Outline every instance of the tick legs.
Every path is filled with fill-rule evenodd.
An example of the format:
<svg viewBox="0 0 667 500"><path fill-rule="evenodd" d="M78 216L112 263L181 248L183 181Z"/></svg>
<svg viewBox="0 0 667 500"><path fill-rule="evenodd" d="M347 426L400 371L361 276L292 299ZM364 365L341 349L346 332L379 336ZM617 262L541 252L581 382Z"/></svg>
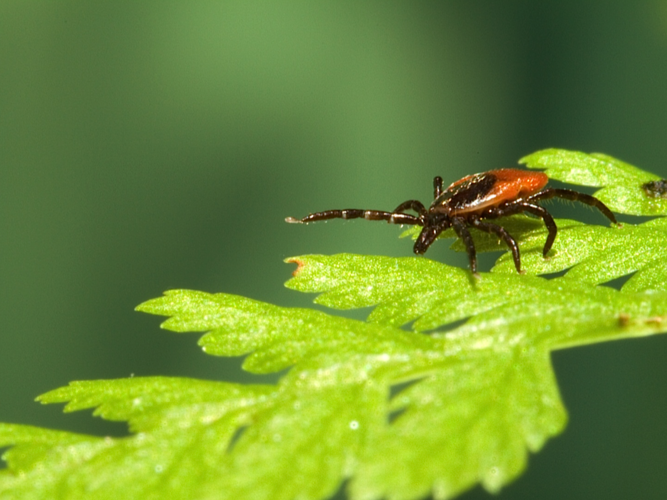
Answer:
<svg viewBox="0 0 667 500"><path fill-rule="evenodd" d="M427 210L421 202L417 200L407 200L394 209L392 213L396 214L398 213L402 213L406 210L412 210L418 213L419 215L424 216L427 214Z"/></svg>
<svg viewBox="0 0 667 500"><path fill-rule="evenodd" d="M557 233L557 227L553 218L546 209L536 204L525 202L520 202L495 210L494 216L500 217L517 214L523 212L528 212L539 217L543 220L548 231L548 235L543 250L543 255L545 258L554 243Z"/></svg>
<svg viewBox="0 0 667 500"><path fill-rule="evenodd" d="M526 201L531 202L553 198L555 197L583 203L596 208L613 223L617 224L616 218L606 205L596 198L590 195L567 189L552 188L548 188L526 199Z"/></svg>
<svg viewBox="0 0 667 500"><path fill-rule="evenodd" d="M554 242L557 234L557 227L553 218L546 209L538 205L527 203L522 203L520 206L524 212L526 211L542 218L548 231L548 235L543 250L543 257L546 257Z"/></svg>
<svg viewBox="0 0 667 500"><path fill-rule="evenodd" d="M488 215L492 217L503 217L524 212L528 212L541 218L543 221L548 231L548 235L543 250L543 256L546 257L554 242L557 234L557 227L553 218L546 209L536 204L525 202L516 202L490 211Z"/></svg>
<svg viewBox="0 0 667 500"><path fill-rule="evenodd" d="M477 270L477 266L476 251L473 238L468 228L468 220L456 217L450 220L443 220L441 223L424 227L417 240L414 247L414 253L418 254L423 254L434 241L441 232L447 229L451 226L463 243L469 258L470 270L475 277L479 277ZM471 221L472 226L486 232L495 234L503 240L508 246L512 252L513 257L516 269L520 273L520 258L518 245L512 236L502 227L475 219Z"/></svg>
<svg viewBox="0 0 667 500"><path fill-rule="evenodd" d="M476 219L471 222L473 226L485 232L494 234L503 240L512 252L513 259L517 272L522 273L520 263L520 254L518 245L516 241L503 227Z"/></svg>
<svg viewBox="0 0 667 500"><path fill-rule="evenodd" d="M451 224L458 237L462 240L468 254L471 272L475 277L479 277L477 270L477 266L476 251L472 237L467 227L465 219L456 217L451 220Z"/></svg>
<svg viewBox="0 0 667 500"><path fill-rule="evenodd" d="M399 224L406 224L419 225L421 222L419 218L409 214L389 212L373 210L351 209L345 209L341 210L330 210L311 214L301 219L297 219L292 217L288 217L284 220L289 223L306 223L319 221L338 218L345 219L363 218L367 220L384 220L390 223Z"/></svg>
<svg viewBox="0 0 667 500"><path fill-rule="evenodd" d="M399 205L395 210L391 212L372 210L354 209L330 210L311 214L301 219L289 217L284 220L289 223L307 223L338 218L347 219L363 218L367 220L384 220L390 223L399 224L424 225L423 219L427 216L427 211L423 204L417 200L407 200ZM405 210L412 210L418 213L418 216L404 213Z"/></svg>

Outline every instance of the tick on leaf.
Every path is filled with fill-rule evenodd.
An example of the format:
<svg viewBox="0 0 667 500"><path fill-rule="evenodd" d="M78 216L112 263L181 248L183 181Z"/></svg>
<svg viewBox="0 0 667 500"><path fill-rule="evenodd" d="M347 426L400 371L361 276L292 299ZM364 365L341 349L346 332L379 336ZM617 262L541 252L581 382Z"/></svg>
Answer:
<svg viewBox="0 0 667 500"><path fill-rule="evenodd" d="M500 169L471 175L455 182L444 190L442 177L434 177L434 200L428 209L418 200L407 200L390 212L375 210L353 209L339 209L313 213L301 219L289 217L284 220L290 223L306 223L337 218L347 219L362 218L369 220L383 220L389 223L419 225L422 229L414 245L413 252L419 255L424 254L440 233L452 227L466 248L472 273L478 277L475 245L469 229L471 227L495 235L509 246L517 272L521 273L519 245L505 228L488 220L525 212L535 215L543 220L548 232L543 251L545 259L557 236L557 227L553 218L538 202L552 198L560 198L583 203L595 207L615 225L617 220L608 207L595 197L569 189L545 188L548 180L547 174L516 169ZM405 211L414 211L417 215L410 214Z"/></svg>

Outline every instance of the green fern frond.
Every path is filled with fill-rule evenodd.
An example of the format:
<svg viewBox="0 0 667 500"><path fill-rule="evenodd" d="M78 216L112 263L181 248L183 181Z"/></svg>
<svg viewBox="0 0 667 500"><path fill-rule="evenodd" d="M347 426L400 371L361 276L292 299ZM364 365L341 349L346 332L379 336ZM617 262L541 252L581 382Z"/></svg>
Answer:
<svg viewBox="0 0 667 500"><path fill-rule="evenodd" d="M147 499L180 498L252 500L326 499L346 480L350 497L356 500L451 498L477 484L495 492L518 476L526 467L528 456L564 429L567 418L550 361L551 350L667 332L667 260L665 219L608 228L559 219L559 236L548 261L540 255L546 234L540 222L527 217L509 217L507 227L521 236L522 261L531 275L518 275L507 255L502 256L493 270L476 279L467 271L422 258L397 258L351 255L312 255L287 259L298 266L288 288L317 295L314 301L335 310L373 307L366 322L308 309L285 308L233 295L176 290L140 305L137 310L168 317L161 327L174 331L203 333L199 342L206 353L218 356L246 356L243 368L252 373L281 373L277 384L251 385L162 377L76 382L38 397L42 403L66 403L65 412L90 408L101 418L128 422L132 435L122 438L99 437L0 423L0 446L11 447L4 455L8 468L0 472L0 498L21 499ZM621 214L665 215L665 199L648 195L642 186L657 178L611 157L549 149L524 158L530 167L547 168L551 178L603 188L596 195ZM632 274L620 291L599 284ZM498 249L493 237L477 241L480 251ZM549 279L536 275L568 270L562 277Z"/></svg>

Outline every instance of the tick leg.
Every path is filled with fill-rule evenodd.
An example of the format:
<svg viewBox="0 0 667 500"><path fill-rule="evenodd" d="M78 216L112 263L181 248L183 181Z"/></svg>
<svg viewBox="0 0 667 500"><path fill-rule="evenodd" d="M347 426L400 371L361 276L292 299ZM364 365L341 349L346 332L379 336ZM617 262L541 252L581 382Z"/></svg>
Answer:
<svg viewBox="0 0 667 500"><path fill-rule="evenodd" d="M363 218L367 220L385 220L390 223L399 224L405 224L420 225L421 223L418 217L412 215L406 214L373 210L351 209L346 209L342 210L330 210L311 214L301 219L297 219L292 217L288 217L284 220L289 223L306 223L319 221L339 218L346 219Z"/></svg>
<svg viewBox="0 0 667 500"><path fill-rule="evenodd" d="M438 198L442 193L443 191L443 180L440 176L436 176L433 181L434 187L434 199Z"/></svg>
<svg viewBox="0 0 667 500"><path fill-rule="evenodd" d="M527 203L521 203L519 206L525 211L542 218L548 231L548 235L543 250L543 255L546 259L547 254L551 249L557 234L557 227L553 218L546 209L538 205Z"/></svg>
<svg viewBox="0 0 667 500"><path fill-rule="evenodd" d="M488 215L492 217L504 217L524 212L528 212L539 217L543 220L548 231L548 235L543 250L543 254L544 258L552 247L557 234L557 227L553 218L546 209L536 204L524 202L514 202L504 206L491 210Z"/></svg>
<svg viewBox="0 0 667 500"><path fill-rule="evenodd" d="M458 237L462 240L468 254L471 272L474 276L479 277L477 270L477 266L476 251L472 237L467 227L465 220L458 218L452 218L451 224Z"/></svg>
<svg viewBox="0 0 667 500"><path fill-rule="evenodd" d="M518 245L515 239L503 227L476 219L472 221L473 226L485 232L495 234L504 241L511 251L516 269L518 273L522 273L520 263L520 253Z"/></svg>
<svg viewBox="0 0 667 500"><path fill-rule="evenodd" d="M573 201L577 201L596 208L613 223L617 225L617 221L614 215L605 204L593 196L568 189L548 188L526 199L526 201L530 202L554 198L561 198Z"/></svg>
<svg viewBox="0 0 667 500"><path fill-rule="evenodd" d="M423 204L417 200L407 200L394 209L392 213L401 213L407 210L412 210L416 212L420 215L426 215L427 211Z"/></svg>

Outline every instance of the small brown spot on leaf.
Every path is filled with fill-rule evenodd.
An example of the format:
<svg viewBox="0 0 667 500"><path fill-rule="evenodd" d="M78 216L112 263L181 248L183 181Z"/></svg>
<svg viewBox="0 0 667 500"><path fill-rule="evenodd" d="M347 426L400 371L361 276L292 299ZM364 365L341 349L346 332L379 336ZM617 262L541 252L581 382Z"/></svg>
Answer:
<svg viewBox="0 0 667 500"><path fill-rule="evenodd" d="M662 324L665 318L661 316L657 316L649 318L648 318L644 321L648 324L659 326Z"/></svg>
<svg viewBox="0 0 667 500"><path fill-rule="evenodd" d="M630 317L628 314L624 313L620 313L618 317L618 322L620 327L625 327L626 325L627 327L630 322Z"/></svg>
<svg viewBox="0 0 667 500"><path fill-rule="evenodd" d="M660 179L662 180L652 181L648 182L642 185L643 189L648 196L654 198L667 198L667 179Z"/></svg>
<svg viewBox="0 0 667 500"><path fill-rule="evenodd" d="M287 262L289 263L293 263L297 264L297 268L293 271L292 276L296 277L305 265L306 264L302 261L298 259L287 259L286 263Z"/></svg>

